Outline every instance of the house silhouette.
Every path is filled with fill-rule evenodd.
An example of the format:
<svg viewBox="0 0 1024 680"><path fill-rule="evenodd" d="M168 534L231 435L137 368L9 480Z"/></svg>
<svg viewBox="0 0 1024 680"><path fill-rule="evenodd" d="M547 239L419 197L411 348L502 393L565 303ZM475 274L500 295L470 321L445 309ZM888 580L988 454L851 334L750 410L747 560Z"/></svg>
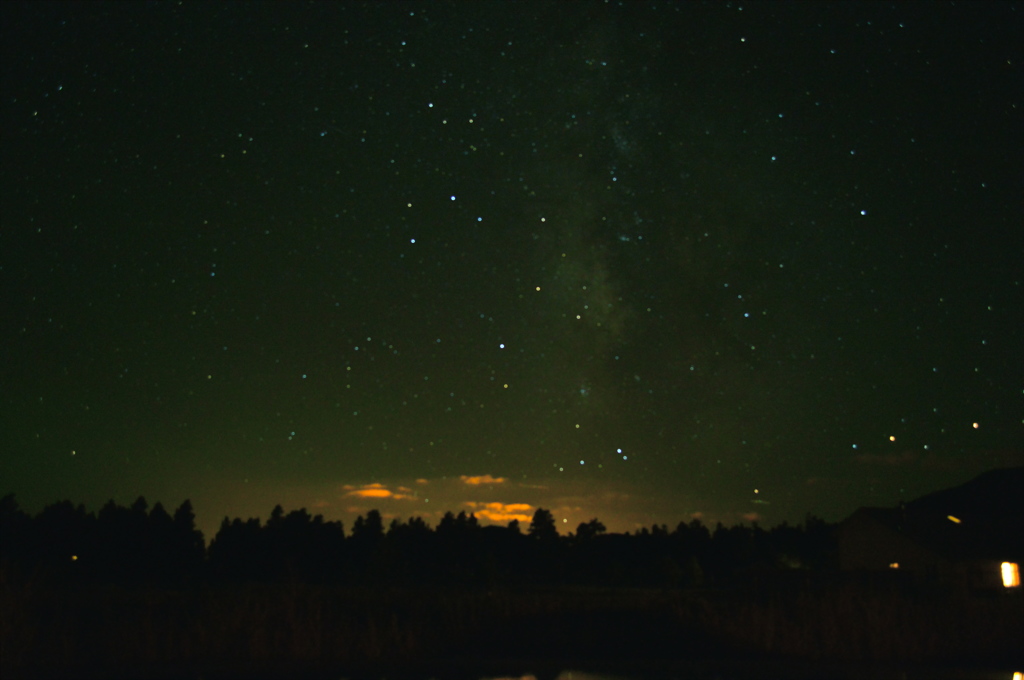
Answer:
<svg viewBox="0 0 1024 680"><path fill-rule="evenodd" d="M871 571L894 570L932 581L954 583L973 588L1001 588L1019 585L1019 566L1024 560L1024 466L989 471L960 486L932 493L894 508L861 507L841 523L838 531L840 569L851 571Z"/></svg>

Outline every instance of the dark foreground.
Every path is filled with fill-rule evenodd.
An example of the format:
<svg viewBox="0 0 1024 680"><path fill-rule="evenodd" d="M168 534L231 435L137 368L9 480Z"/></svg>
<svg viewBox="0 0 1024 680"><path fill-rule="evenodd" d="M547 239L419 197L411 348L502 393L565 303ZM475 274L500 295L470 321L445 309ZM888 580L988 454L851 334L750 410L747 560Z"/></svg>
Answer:
<svg viewBox="0 0 1024 680"><path fill-rule="evenodd" d="M631 675L669 672L678 677L869 677L855 674L865 669L918 668L1021 668L1024 612L1020 593L982 593L852 582L681 590L642 589L353 589L297 585L201 587L174 591L112 587L63 588L4 584L0 606L0 674L5 678L210 678L465 677L526 673L552 678L563 668L589 668Z"/></svg>

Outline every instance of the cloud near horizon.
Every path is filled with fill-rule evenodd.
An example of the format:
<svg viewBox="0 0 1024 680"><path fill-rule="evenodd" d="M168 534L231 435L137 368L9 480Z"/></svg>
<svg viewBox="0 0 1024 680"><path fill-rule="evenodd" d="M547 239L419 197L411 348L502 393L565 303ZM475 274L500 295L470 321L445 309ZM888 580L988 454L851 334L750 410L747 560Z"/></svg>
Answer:
<svg viewBox="0 0 1024 680"><path fill-rule="evenodd" d="M534 506L526 503L511 503L507 504L498 502L485 503L469 501L465 504L477 518L497 522L508 522L515 520L528 523L532 521L535 510Z"/></svg>
<svg viewBox="0 0 1024 680"><path fill-rule="evenodd" d="M556 477L517 478L492 474L447 475L428 478L393 478L367 482L348 480L324 481L321 485L273 490L285 509L303 507L350 525L356 517L377 509L387 521L419 517L435 527L447 512L474 513L481 524L507 525L513 519L528 527L537 508L551 510L560 533L573 532L579 524L597 518L613 533L631 531L664 524L671 530L680 522L688 523L695 519L712 529L719 523L726 527L757 522L767 528L784 520L796 525L809 513L833 522L843 518L824 514L818 507L802 508L786 502L784 496L773 496L770 504L761 500L768 490L739 506L724 503L713 496L694 492L667 491L652 485L630 484L618 479L599 480ZM204 515L203 531L213 536L223 516L266 516L270 494L265 487L254 485L243 487L247 494ZM900 465L927 470L940 465L943 459L913 451L897 450L890 452L864 452L850 460L852 465L875 469L880 478ZM836 492L845 480L829 476L815 476L793 480L820 498Z"/></svg>
<svg viewBox="0 0 1024 680"><path fill-rule="evenodd" d="M408 487L400 486L397 487L397 492L392 491L384 485L380 483L371 483L357 487L350 485L344 485L343 488L347 493L343 494L347 497L372 498L387 498L399 500L415 498Z"/></svg>
<svg viewBox="0 0 1024 680"><path fill-rule="evenodd" d="M459 477L464 484L476 486L486 484L504 484L507 480L503 477L493 477L489 474L474 476L463 475Z"/></svg>
<svg viewBox="0 0 1024 680"><path fill-rule="evenodd" d="M720 520L726 526L753 520L742 515L754 509L723 507L706 498L676 493L659 493L647 487L627 484L617 480L596 484L593 480L554 478L533 478L527 481L492 474L456 475L427 478L380 479L370 482L324 480L318 484L284 487L256 482L237 488L240 493L234 496L217 495L215 499L196 499L202 530L209 536L214 536L223 517L265 517L275 501L287 509L308 508L330 520L340 520L349 528L356 517L377 509L386 521L419 517L435 527L447 511L474 513L481 524L507 525L513 519L528 527L537 508L545 508L553 513L560 533L574 531L579 524L596 517L612 532L632 531L662 522L673 528L680 521L688 522L697 518L710 527ZM774 520L777 510L768 512L759 508L758 522Z"/></svg>

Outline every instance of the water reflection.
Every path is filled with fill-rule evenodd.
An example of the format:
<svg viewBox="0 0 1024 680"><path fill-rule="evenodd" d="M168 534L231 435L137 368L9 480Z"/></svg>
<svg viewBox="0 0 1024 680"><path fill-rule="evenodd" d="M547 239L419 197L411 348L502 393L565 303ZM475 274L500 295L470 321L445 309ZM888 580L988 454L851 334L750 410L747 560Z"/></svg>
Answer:
<svg viewBox="0 0 1024 680"><path fill-rule="evenodd" d="M530 674L515 676L499 676L483 678L480 680L642 680L638 677L632 678L625 676L595 673L570 670L565 670L552 679L543 677L539 679L536 675Z"/></svg>

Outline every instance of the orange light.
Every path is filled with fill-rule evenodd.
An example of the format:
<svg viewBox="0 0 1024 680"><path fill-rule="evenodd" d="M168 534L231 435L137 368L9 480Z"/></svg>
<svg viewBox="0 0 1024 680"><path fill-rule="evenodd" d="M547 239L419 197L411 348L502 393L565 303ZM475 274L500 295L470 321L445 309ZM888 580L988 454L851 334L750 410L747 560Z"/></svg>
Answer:
<svg viewBox="0 0 1024 680"><path fill-rule="evenodd" d="M1009 562L1003 562L1001 565L1001 572L1003 585L1008 588L1020 586L1020 580L1019 567L1017 563Z"/></svg>
<svg viewBox="0 0 1024 680"><path fill-rule="evenodd" d="M72 555L71 558L72 561L76 561L78 560L78 556L76 555Z"/></svg>
<svg viewBox="0 0 1024 680"><path fill-rule="evenodd" d="M956 517L951 515L947 515L947 519L954 523L958 524L962 523L960 519Z"/></svg>
<svg viewBox="0 0 1024 680"><path fill-rule="evenodd" d="M898 569L899 567L899 563L897 562L893 562L889 564L889 568L894 569Z"/></svg>

